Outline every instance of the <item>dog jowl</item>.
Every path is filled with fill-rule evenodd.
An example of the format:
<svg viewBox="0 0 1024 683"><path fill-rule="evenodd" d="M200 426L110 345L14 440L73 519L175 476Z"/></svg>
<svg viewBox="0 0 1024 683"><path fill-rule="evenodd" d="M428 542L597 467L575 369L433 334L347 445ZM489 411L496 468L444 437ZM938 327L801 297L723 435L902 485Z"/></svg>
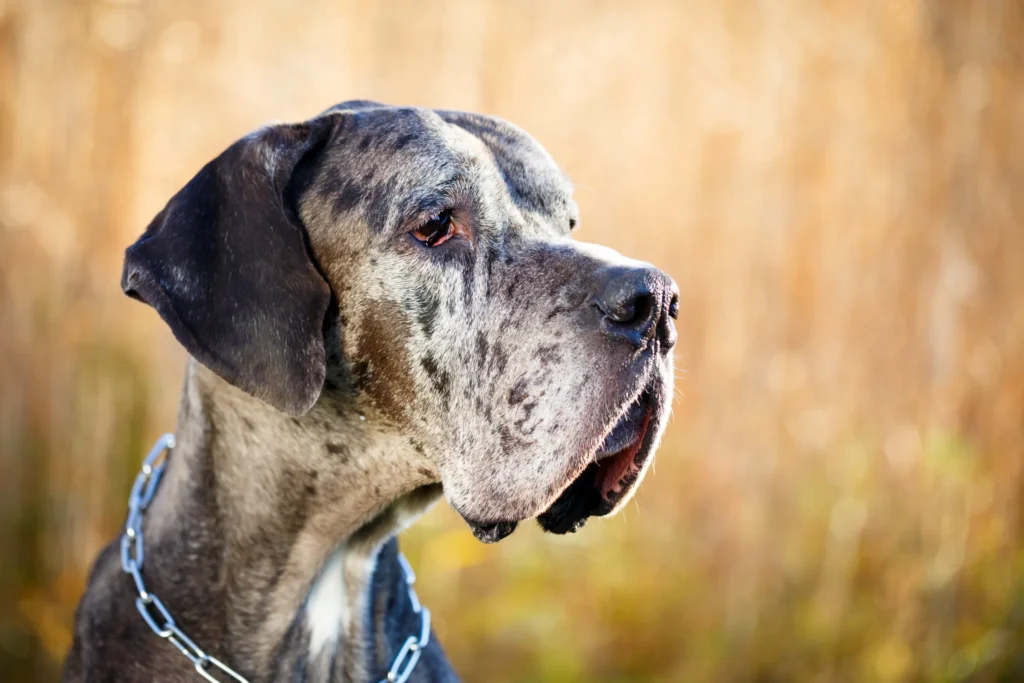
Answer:
<svg viewBox="0 0 1024 683"><path fill-rule="evenodd" d="M674 282L659 269L573 238L578 218L569 181L538 143L513 125L487 116L354 102L339 105L304 123L264 128L242 139L205 167L167 206L126 254L124 290L155 307L193 357L228 382L285 413L301 416L324 399L366 416L381 434L400 435L414 457L427 457L447 499L483 541L498 541L523 520L536 517L543 528L560 534L578 529L588 517L614 513L632 494L650 462L665 425L672 392L672 350L678 295Z"/></svg>

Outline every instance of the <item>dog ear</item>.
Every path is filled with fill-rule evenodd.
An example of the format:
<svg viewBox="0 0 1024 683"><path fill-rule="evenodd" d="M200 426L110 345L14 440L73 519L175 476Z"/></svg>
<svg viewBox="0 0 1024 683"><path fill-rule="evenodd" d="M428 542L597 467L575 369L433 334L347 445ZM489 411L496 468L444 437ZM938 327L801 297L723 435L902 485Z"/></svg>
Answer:
<svg viewBox="0 0 1024 683"><path fill-rule="evenodd" d="M330 288L312 261L305 231L289 198L289 184L300 162L314 161L332 137L341 115L331 114L301 124L272 126L239 140L201 170L152 221L140 239L127 249L122 277L123 292L154 307L186 350L197 360L234 385L286 413L303 415L319 398L327 371L322 327L331 296Z"/></svg>

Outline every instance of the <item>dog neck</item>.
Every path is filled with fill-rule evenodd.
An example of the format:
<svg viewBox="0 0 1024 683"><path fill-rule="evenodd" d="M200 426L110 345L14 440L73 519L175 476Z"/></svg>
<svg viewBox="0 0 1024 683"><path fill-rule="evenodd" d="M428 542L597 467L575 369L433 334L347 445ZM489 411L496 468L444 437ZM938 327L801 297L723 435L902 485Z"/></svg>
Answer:
<svg viewBox="0 0 1024 683"><path fill-rule="evenodd" d="M362 412L355 397L328 393L303 417L290 417L241 392L193 361L189 366L174 449L164 480L146 518L146 573L152 589L174 610L180 626L202 645L221 642L225 660L249 672L268 672L271 679L301 671L303 680L365 679L368 666L379 666L383 629L373 628L385 618L375 612L406 597L371 600L371 583L379 587L377 561L398 565L394 544L380 552L385 543L440 497L437 471L404 436L380 423L371 412ZM401 577L390 565L386 574Z"/></svg>

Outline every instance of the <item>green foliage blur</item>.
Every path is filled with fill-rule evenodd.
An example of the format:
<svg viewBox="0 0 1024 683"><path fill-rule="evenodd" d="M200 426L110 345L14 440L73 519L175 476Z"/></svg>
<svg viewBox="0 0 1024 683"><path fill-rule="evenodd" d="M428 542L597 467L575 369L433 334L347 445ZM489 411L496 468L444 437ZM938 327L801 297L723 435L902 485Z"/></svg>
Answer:
<svg viewBox="0 0 1024 683"><path fill-rule="evenodd" d="M55 681L69 641L73 612L95 553L123 524L127 491L140 459L156 435L173 427L185 356L153 312L124 298L118 287L122 252L172 194L230 142L269 120L302 120L345 98L474 110L506 117L535 135L576 182L583 240L606 244L668 270L681 286L674 421L635 503L611 520L593 520L574 537L550 537L527 525L497 546L482 546L442 503L402 539L445 648L466 681L695 681L931 682L1024 680L1024 7L1018 0L778 0L606 1L354 0L267 2L0 0L0 681Z"/></svg>

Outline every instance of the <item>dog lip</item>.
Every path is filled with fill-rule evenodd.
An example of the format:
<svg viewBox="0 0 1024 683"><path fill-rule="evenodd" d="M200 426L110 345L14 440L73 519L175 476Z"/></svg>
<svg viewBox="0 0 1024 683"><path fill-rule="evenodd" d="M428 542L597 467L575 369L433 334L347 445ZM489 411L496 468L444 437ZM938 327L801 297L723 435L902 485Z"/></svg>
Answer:
<svg viewBox="0 0 1024 683"><path fill-rule="evenodd" d="M642 402L643 408L637 428L637 434L630 444L608 459L602 459L596 481L600 492L602 504L596 514L607 514L628 492L638 476L650 449L646 440L654 413L655 408L649 396ZM646 452L643 448L648 445Z"/></svg>
<svg viewBox="0 0 1024 683"><path fill-rule="evenodd" d="M590 461L581 472L571 479L563 491L536 519L545 531L561 534L575 532L592 516L606 516L616 509L618 505L632 490L654 449L663 402L659 392L659 383L656 376L644 384L637 397L631 401L625 413L614 423L601 446L591 455ZM634 403L640 406L637 433L623 439L626 443L617 452L605 453L601 450L612 434L618 430L621 421L631 416ZM629 458L628 463L617 463L616 458Z"/></svg>
<svg viewBox="0 0 1024 683"><path fill-rule="evenodd" d="M490 544L498 542L509 535L517 528L518 522L514 521L504 521L489 523L483 523L464 518L467 523L470 527L473 534L479 541Z"/></svg>
<svg viewBox="0 0 1024 683"><path fill-rule="evenodd" d="M625 450L635 445L637 441L643 437L643 429L646 417L651 410L649 390L644 390L637 399L633 401L609 432L602 443L595 452L595 460L599 461L616 456Z"/></svg>

